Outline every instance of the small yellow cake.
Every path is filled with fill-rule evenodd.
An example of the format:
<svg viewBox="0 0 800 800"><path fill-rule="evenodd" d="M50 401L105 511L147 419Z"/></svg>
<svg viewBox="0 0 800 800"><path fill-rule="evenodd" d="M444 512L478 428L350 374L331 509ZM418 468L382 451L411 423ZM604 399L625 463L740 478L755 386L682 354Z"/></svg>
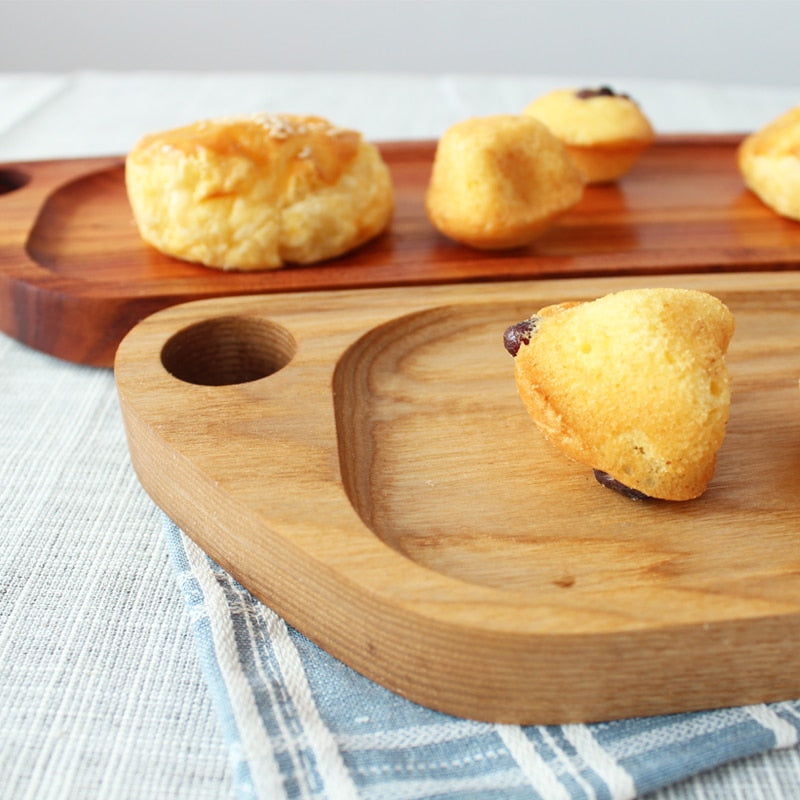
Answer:
<svg viewBox="0 0 800 800"><path fill-rule="evenodd" d="M389 171L376 147L364 141L358 132L338 128L320 117L267 113L209 120L146 136L134 145L126 160L126 189L141 238L165 254L214 268L242 270L274 269L289 263L308 264L341 255L381 233L389 224L394 207L393 188Z"/></svg>
<svg viewBox="0 0 800 800"><path fill-rule="evenodd" d="M547 306L529 319L510 327L505 333L505 346L515 358L515 380L528 414L544 435L572 458L593 468L598 475L639 496L683 501L702 495L714 474L717 454L725 435L730 405L730 390L725 354L734 330L734 317L719 299L699 291L675 289L642 289L617 292L591 302Z"/></svg>
<svg viewBox="0 0 800 800"><path fill-rule="evenodd" d="M531 102L524 110L524 114L540 120L563 142L590 184L613 182L629 171L645 149L654 141L654 132L651 124L638 105L627 95L616 93L607 86L596 89L557 89Z"/></svg>
<svg viewBox="0 0 800 800"><path fill-rule="evenodd" d="M800 221L800 105L786 112L759 131L748 136L739 147L738 164L746 185L768 206L780 215Z"/></svg>
<svg viewBox="0 0 800 800"><path fill-rule="evenodd" d="M426 198L426 208L429 219L440 232L457 241L479 249L503 249L526 245L546 231L557 217L576 204L582 197L585 182L562 145L542 124L533 119L515 115L496 115L465 120L446 130L438 143Z"/></svg>

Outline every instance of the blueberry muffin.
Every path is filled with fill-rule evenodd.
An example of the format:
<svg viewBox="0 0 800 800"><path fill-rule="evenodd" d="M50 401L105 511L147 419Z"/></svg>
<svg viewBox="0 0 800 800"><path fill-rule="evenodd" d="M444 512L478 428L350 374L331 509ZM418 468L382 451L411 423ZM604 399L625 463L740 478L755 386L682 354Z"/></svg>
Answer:
<svg viewBox="0 0 800 800"><path fill-rule="evenodd" d="M636 102L627 95L617 93L607 86L595 89L557 89L529 103L523 113L541 121L562 141L590 184L613 182L629 171L644 151L654 141L654 132L650 122Z"/></svg>
<svg viewBox="0 0 800 800"><path fill-rule="evenodd" d="M684 501L702 495L714 474L717 454L725 435L730 405L730 388L725 356L734 328L734 317L720 300L704 292L678 289L637 289L610 294L591 302L547 306L528 319L507 328L504 339L507 350L513 355L517 388L531 418L543 434L570 457L594 469L600 481L633 497Z"/></svg>

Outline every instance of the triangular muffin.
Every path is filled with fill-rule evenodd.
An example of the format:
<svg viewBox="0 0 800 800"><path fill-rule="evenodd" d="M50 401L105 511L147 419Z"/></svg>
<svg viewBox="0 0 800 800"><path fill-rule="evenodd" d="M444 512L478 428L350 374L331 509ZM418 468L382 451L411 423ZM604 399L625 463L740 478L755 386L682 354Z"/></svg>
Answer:
<svg viewBox="0 0 800 800"><path fill-rule="evenodd" d="M720 300L704 292L678 289L642 289L617 292L591 302L562 304L543 308L531 318L510 327L505 334L505 346L515 357L515 374L518 391L530 415L543 434L574 459L593 468L602 482L635 496L687 501L702 494L713 476L718 452L724 438L730 409L730 384L724 356L734 330L734 316Z"/></svg>

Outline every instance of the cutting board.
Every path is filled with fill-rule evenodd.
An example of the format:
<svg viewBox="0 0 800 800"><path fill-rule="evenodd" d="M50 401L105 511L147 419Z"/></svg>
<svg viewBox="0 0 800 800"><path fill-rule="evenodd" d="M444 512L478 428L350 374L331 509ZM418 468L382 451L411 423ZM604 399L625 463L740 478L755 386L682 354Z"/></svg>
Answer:
<svg viewBox="0 0 800 800"><path fill-rule="evenodd" d="M116 378L133 464L148 493L210 556L294 626L346 664L406 698L452 714L494 722L549 723L602 720L778 700L800 695L800 274L785 272L542 280L289 293L196 301L160 311L134 327L118 347ZM547 303L596 297L623 287L668 285L705 289L728 303L738 324L728 357L733 393L731 418L714 479L703 497L689 502L633 501L598 485L589 469L568 460L539 436L517 397L511 358L502 347L502 331Z"/></svg>
<svg viewBox="0 0 800 800"><path fill-rule="evenodd" d="M142 243L135 228L125 192L123 159L99 158L0 165L0 330L32 346L67 360L102 366L111 365L118 341L139 320L158 309L182 301L217 296L514 279L693 272L796 269L800 263L800 224L776 216L744 188L734 157L739 137L661 137L619 184L588 188L581 202L536 243L525 249L496 253L479 252L447 240L431 227L424 212L424 198L435 148L432 142L385 143L380 146L394 178L397 206L390 231L355 252L323 264L252 274L224 273L163 256Z"/></svg>

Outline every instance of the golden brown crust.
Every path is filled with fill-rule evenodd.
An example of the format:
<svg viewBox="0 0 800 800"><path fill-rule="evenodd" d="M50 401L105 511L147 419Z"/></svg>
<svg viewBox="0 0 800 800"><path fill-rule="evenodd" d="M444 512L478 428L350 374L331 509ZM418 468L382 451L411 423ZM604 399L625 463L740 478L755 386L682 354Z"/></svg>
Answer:
<svg viewBox="0 0 800 800"><path fill-rule="evenodd" d="M523 113L541 121L562 141L590 183L610 182L616 180L628 171L654 139L654 132L650 122L636 103L627 96L601 90L597 92L583 92L588 96L581 96L581 91L574 89L557 89L534 100L525 109Z"/></svg>
<svg viewBox="0 0 800 800"><path fill-rule="evenodd" d="M542 125L535 120L513 115L496 115L465 120L447 129L438 143L431 178L426 196L426 210L431 221L438 230L455 240L479 249L497 249L517 247L530 243L547 229L557 217L580 200L584 189L583 179L556 138Z"/></svg>
<svg viewBox="0 0 800 800"><path fill-rule="evenodd" d="M738 150L738 164L746 185L768 206L780 215L800 221L800 105L786 112L760 130L745 138Z"/></svg>
<svg viewBox="0 0 800 800"><path fill-rule="evenodd" d="M536 331L515 356L515 376L520 395L530 415L543 434L575 460L607 473L624 485L655 498L684 501L701 495L714 474L716 454L724 438L730 403L730 388L724 356L735 326L732 314L718 299L702 292L673 289L647 289L618 292L592 302L548 307L537 313Z"/></svg>
<svg viewBox="0 0 800 800"><path fill-rule="evenodd" d="M131 149L126 161L126 186L137 225L143 238L156 248L172 256L218 268L246 270L276 268L288 263L307 264L342 254L382 232L389 223L393 209L393 192L390 174L377 149L356 132L338 128L320 117L282 114L257 114L198 122L144 137Z"/></svg>

